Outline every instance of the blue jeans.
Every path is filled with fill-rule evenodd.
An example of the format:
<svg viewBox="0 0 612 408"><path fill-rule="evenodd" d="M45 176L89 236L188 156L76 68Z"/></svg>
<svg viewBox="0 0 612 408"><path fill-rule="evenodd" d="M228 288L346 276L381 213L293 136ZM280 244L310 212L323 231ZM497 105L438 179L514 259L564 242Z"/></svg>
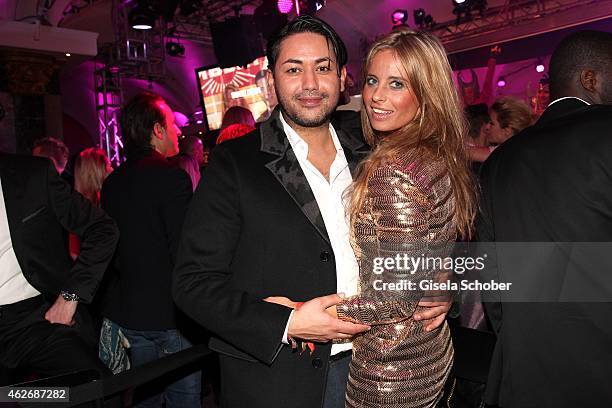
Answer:
<svg viewBox="0 0 612 408"><path fill-rule="evenodd" d="M130 343L129 354L132 367L137 367L191 347L193 345L175 329L156 331L143 331L120 328ZM139 387L136 391L134 408L157 408L162 406L162 398L165 399L165 408L201 408L200 394L201 390L201 372L197 371L169 385L160 394L158 389L151 390L148 386Z"/></svg>
<svg viewBox="0 0 612 408"><path fill-rule="evenodd" d="M345 399L348 380L350 363L352 358L350 354L336 361L330 360L328 370L326 386L324 397L324 401L323 408L345 408Z"/></svg>

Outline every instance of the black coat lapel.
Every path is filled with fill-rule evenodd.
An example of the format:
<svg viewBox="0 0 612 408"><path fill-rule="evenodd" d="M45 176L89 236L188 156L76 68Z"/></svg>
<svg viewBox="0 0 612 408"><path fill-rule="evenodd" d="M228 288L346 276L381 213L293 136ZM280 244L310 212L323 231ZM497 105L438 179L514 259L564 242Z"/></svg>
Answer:
<svg viewBox="0 0 612 408"><path fill-rule="evenodd" d="M337 134L344 151L345 156L353 179L356 175L356 167L367 157L371 150L369 146L360 139L341 129L335 128Z"/></svg>
<svg viewBox="0 0 612 408"><path fill-rule="evenodd" d="M266 164L266 166L280 183L323 238L329 243L330 242L322 216L314 195L284 132L282 125L279 118L279 112L278 107L272 114L270 119L262 124L260 128L261 138L261 151L278 156Z"/></svg>

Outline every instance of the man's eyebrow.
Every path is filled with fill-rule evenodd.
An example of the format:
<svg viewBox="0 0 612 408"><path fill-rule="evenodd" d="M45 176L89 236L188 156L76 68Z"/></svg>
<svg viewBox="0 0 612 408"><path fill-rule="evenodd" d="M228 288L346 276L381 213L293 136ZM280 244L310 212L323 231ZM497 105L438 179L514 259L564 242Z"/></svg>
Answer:
<svg viewBox="0 0 612 408"><path fill-rule="evenodd" d="M303 62L302 60L294 59L288 59L281 63L284 64L289 64L287 63L296 64L303 64Z"/></svg>
<svg viewBox="0 0 612 408"><path fill-rule="evenodd" d="M282 64L303 64L304 62L303 60L295 59L290 58L282 62ZM315 60L315 63L318 64L323 62L327 62L331 63L335 62L329 57L322 57Z"/></svg>

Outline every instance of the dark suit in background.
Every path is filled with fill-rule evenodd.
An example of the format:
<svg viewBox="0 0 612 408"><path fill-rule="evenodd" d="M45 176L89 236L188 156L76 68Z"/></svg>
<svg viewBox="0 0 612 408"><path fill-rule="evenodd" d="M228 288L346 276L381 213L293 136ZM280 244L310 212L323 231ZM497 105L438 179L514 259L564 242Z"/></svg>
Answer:
<svg viewBox="0 0 612 408"><path fill-rule="evenodd" d="M113 264L108 274L109 279L103 300L102 315L119 326L130 343L129 353L132 366L136 367L191 347L191 342L185 338L185 331L171 295L171 276L184 217L192 195L191 180L185 171L172 165L156 150L148 149L131 154L125 162L106 179L101 192L101 205L117 223L121 236ZM140 401L139 407L161 407L163 397L169 407L189 407L200 406L201 376L199 370L169 384L154 383L138 389L135 400Z"/></svg>
<svg viewBox="0 0 612 408"><path fill-rule="evenodd" d="M86 345L78 331L81 314L77 309L76 328L50 323L44 318L46 312L62 290L78 295L81 303L87 304L92 302L107 266L111 259L118 239L118 232L115 223L102 211L91 204L62 180L49 160L34 157L0 154L0 176L13 249L24 277L41 295L12 304L0 306L0 364L10 368L23 367L33 369L43 375L56 375L71 371L92 368L105 373L105 367L98 361L96 350ZM81 252L74 263L69 256L66 231L74 233L81 239Z"/></svg>
<svg viewBox="0 0 612 408"><path fill-rule="evenodd" d="M599 105L590 106L574 97L553 103L534 126L525 130L500 146L484 164L482 172L482 195L481 212L478 224L478 236L481 241L514 242L612 242L612 107ZM488 402L504 407L595 407L612 406L612 388L604 385L612 369L612 304L575 302L523 303L487 304L487 311L497 333L497 342L490 372L487 393ZM584 275L571 275L571 266L556 268L548 264L525 263L525 270L513 270L506 253L498 245L497 266L490 278L510 282L516 275L527 276L532 287L542 293L558 290L566 294L573 290L570 278L589 279Z"/></svg>
<svg viewBox="0 0 612 408"><path fill-rule="evenodd" d="M184 171L171 165L162 155L152 150L146 154L130 158L107 178L101 192L101 205L118 224L121 235L115 257L108 274L108 289L105 293L103 315L125 328L140 330L158 330L173 329L177 327L176 308L171 296L171 276L184 217L192 194L191 180Z"/></svg>
<svg viewBox="0 0 612 408"><path fill-rule="evenodd" d="M314 408L322 405L331 343L317 344L313 354L296 352L281 342L291 309L261 300L267 297L281 295L297 301L304 301L336 292L336 275L334 255L320 211L312 191L283 130L278 109L257 130L239 139L225 142L214 149L207 172L196 192L186 219L175 273L174 296L181 309L214 334L209 346L220 353L222 407L275 407ZM351 171L370 150L360 139L335 127Z"/></svg>

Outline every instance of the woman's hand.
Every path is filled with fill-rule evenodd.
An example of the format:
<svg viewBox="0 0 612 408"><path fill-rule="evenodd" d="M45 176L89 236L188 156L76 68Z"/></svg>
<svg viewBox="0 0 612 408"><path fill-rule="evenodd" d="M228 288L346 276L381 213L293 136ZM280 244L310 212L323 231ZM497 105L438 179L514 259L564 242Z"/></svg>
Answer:
<svg viewBox="0 0 612 408"><path fill-rule="evenodd" d="M294 309L296 308L297 302L295 302L286 297L276 296L272 296L264 299L264 301L281 305Z"/></svg>

